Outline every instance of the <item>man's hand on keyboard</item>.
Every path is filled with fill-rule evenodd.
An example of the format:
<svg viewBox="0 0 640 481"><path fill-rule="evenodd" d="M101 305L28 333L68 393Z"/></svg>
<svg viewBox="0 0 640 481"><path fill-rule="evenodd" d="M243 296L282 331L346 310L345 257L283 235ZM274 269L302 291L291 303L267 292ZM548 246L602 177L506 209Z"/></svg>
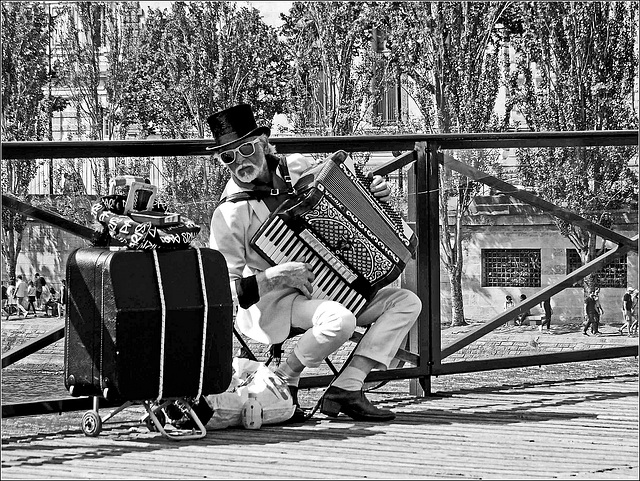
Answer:
<svg viewBox="0 0 640 481"><path fill-rule="evenodd" d="M387 182L380 176L376 175L377 176L373 176L373 180L370 186L370 190L377 199L381 201L388 202L391 192L390 188Z"/></svg>
<svg viewBox="0 0 640 481"><path fill-rule="evenodd" d="M257 274L256 278L258 285L259 291L261 295L274 289L285 287L290 287L300 290L309 300L313 289L311 284L315 277L314 273L311 270L311 265L305 262L287 262L282 264L270 267L261 273Z"/></svg>

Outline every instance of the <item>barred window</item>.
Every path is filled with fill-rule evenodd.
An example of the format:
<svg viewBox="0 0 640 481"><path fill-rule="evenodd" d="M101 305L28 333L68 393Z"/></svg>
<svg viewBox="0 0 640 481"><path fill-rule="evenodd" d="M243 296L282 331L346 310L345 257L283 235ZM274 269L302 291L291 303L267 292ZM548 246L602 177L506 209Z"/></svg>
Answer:
<svg viewBox="0 0 640 481"><path fill-rule="evenodd" d="M616 254L609 263L604 266L597 272L599 280L599 286L605 288L624 288L627 284L627 254ZM579 254L576 249L566 249L566 270L567 274L571 273L583 265ZM582 287L582 281L578 281L572 287Z"/></svg>
<svg viewBox="0 0 640 481"><path fill-rule="evenodd" d="M482 287L541 287L541 255L539 249L482 249Z"/></svg>

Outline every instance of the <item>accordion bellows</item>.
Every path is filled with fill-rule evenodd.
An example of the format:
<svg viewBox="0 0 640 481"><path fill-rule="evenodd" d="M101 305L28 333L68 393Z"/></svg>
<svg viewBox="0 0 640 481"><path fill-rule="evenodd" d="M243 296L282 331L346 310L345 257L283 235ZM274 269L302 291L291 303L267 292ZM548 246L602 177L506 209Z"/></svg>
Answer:
<svg viewBox="0 0 640 481"><path fill-rule="evenodd" d="M344 162L347 153L338 150L326 161L307 172L296 184L297 195L285 201L266 221L251 241L253 247L268 261L274 265L289 261L304 260L312 264L316 278L313 284L313 298L334 300L342 303L357 315L378 290L396 280L416 251L417 240L414 234L398 214L388 205L378 200L369 192L366 179L359 179Z"/></svg>

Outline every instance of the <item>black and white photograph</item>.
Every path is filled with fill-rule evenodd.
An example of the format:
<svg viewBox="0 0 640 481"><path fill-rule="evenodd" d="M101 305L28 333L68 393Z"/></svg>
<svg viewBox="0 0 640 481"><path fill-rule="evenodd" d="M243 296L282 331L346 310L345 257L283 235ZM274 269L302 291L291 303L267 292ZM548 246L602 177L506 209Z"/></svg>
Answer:
<svg viewBox="0 0 640 481"><path fill-rule="evenodd" d="M2 1L1 180L2 377L1 462L2 480L135 479L302 479L635 480L639 478L638 323L639 141L639 3L630 1Z"/></svg>

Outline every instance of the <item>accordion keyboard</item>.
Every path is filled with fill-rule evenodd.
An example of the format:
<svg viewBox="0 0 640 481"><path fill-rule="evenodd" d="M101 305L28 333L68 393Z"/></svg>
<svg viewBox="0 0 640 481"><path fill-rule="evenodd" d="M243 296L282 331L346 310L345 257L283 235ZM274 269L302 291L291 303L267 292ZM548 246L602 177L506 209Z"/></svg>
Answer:
<svg viewBox="0 0 640 481"><path fill-rule="evenodd" d="M311 264L311 269L315 276L312 286L313 287L312 298L317 299L325 299L339 302L357 316L367 302L366 298L350 287L350 283L358 276L329 251L316 236L307 229L296 234L284 221L277 216L272 216L266 224L261 228L253 242L254 246L260 250L274 265L292 261L304 261Z"/></svg>

